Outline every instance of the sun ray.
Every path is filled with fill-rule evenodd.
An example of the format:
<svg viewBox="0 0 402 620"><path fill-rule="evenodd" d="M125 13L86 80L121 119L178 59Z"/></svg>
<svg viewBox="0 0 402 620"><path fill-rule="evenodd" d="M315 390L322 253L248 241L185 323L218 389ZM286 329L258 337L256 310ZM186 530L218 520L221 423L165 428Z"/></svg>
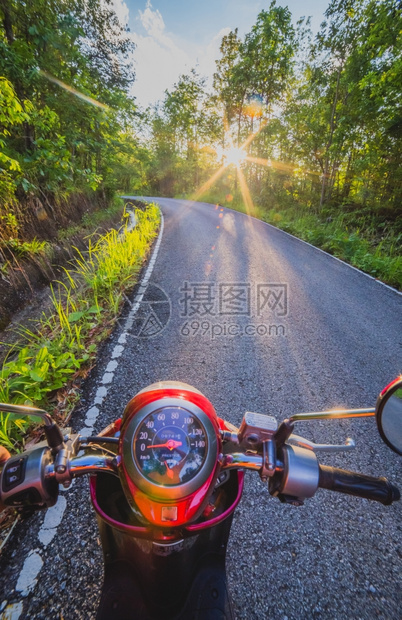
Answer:
<svg viewBox="0 0 402 620"><path fill-rule="evenodd" d="M301 170L300 166L289 164L285 164L285 163L269 159L264 159L256 157L248 156L244 159L250 162L259 164L268 167L270 167L287 172L293 173L297 170ZM302 169L304 173L313 175L322 176L321 172L306 170Z"/></svg>
<svg viewBox="0 0 402 620"><path fill-rule="evenodd" d="M255 215L255 208L251 196L246 180L242 171L238 166L237 171L239 182L240 187L244 202L245 202L246 210L248 215Z"/></svg>
<svg viewBox="0 0 402 620"><path fill-rule="evenodd" d="M225 164L220 167L218 171L213 174L190 198L193 202L198 201L201 196L207 191L208 191L213 184L223 173L227 166Z"/></svg>
<svg viewBox="0 0 402 620"><path fill-rule="evenodd" d="M249 145L259 134L265 127L267 123L268 122L264 121L262 122L261 122L260 126L257 131L249 135L240 148L244 151Z"/></svg>
<svg viewBox="0 0 402 620"><path fill-rule="evenodd" d="M265 159L256 157L249 156L245 159L252 163L256 163L262 165L266 167L271 167L276 169L285 171L289 172L293 172L295 168L294 166L280 162L269 159Z"/></svg>

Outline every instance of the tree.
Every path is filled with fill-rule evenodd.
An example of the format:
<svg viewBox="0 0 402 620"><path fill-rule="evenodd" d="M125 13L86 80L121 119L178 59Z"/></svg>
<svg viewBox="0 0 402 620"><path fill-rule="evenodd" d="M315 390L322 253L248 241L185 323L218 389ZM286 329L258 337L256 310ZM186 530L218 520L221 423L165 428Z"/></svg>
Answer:
<svg viewBox="0 0 402 620"><path fill-rule="evenodd" d="M262 120L271 117L274 106L280 105L291 75L296 47L295 31L292 23L289 9L276 6L276 1L272 0L268 11L263 11L258 15L256 23L245 37L244 41L240 41L236 30L223 38L220 50L222 56L217 62L217 71L214 75L214 85L217 99L222 105L228 130L236 117L238 143L252 131L255 116L251 102L259 99L261 111L257 116Z"/></svg>
<svg viewBox="0 0 402 620"><path fill-rule="evenodd" d="M205 80L198 75L196 71L192 70L189 75L182 75L171 91L166 91L163 103L155 112L152 124L153 148L155 155L153 175L159 186L160 191L169 195L194 190L201 182L205 172L210 168L214 154L212 148L221 138L222 131L219 117L215 110L214 103L205 91Z"/></svg>
<svg viewBox="0 0 402 620"><path fill-rule="evenodd" d="M241 42L238 36L238 28L223 37L220 47L221 57L216 63L216 71L213 77L213 86L217 94L217 101L223 106L223 122L226 130L229 128L236 114L242 107L242 96L238 90L238 81L235 76L235 68L240 64L240 56ZM223 147L225 146L223 141Z"/></svg>
<svg viewBox="0 0 402 620"><path fill-rule="evenodd" d="M4 96L4 84L9 84L21 109L19 121L16 117L7 127L7 135L3 135L2 151L15 162L13 170L0 173L4 184L7 175L8 193L23 201L35 196L44 201L45 207L53 209L59 197L66 197L73 191L94 192L103 180L102 194L115 191L117 180L112 162L118 152L119 134L123 131L122 141L127 145L129 135L136 146L133 128L137 112L128 90L134 77L131 61L134 44L114 12L111 0L32 0L26 3L15 0L0 0L0 74L7 80L1 84Z"/></svg>

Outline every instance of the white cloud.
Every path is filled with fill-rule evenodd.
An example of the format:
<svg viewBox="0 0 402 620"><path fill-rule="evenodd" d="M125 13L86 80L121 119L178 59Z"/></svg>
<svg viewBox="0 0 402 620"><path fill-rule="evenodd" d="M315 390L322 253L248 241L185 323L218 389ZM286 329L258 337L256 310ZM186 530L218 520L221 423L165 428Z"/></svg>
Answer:
<svg viewBox="0 0 402 620"><path fill-rule="evenodd" d="M134 54L134 61L136 72L136 79L131 92L136 98L138 103L144 107L163 99L165 89L171 89L182 73L188 73L190 69L196 67L201 75L209 77L211 84L213 74L215 70L215 61L219 56L219 49L222 37L229 32L230 28L221 29L211 40L207 46L201 47L192 41L180 40L167 30L162 15L159 10L153 8L151 2L147 0L144 10L139 10L136 18L139 25L138 32L132 32L131 36L136 46ZM122 0L114 0L120 2L126 6Z"/></svg>
<svg viewBox="0 0 402 620"><path fill-rule="evenodd" d="M136 45L136 49L134 53L134 59L136 70L136 79L132 91L140 105L145 106L154 103L163 97L165 90L171 88L181 74L189 70L193 60L184 49L175 42L174 36L166 31L163 18L159 10L154 10L149 0L144 10L139 12L138 20L145 31L145 35L132 32L132 37Z"/></svg>
<svg viewBox="0 0 402 620"><path fill-rule="evenodd" d="M119 20L122 25L127 25L129 17L129 10L124 0L113 0L112 5L112 7L119 19Z"/></svg>
<svg viewBox="0 0 402 620"><path fill-rule="evenodd" d="M151 0L147 0L146 7L144 11L139 10L139 19L141 23L149 35L154 38L158 40L162 39L166 39L166 36L164 34L165 26L164 21L161 14L159 10L154 10L150 1Z"/></svg>

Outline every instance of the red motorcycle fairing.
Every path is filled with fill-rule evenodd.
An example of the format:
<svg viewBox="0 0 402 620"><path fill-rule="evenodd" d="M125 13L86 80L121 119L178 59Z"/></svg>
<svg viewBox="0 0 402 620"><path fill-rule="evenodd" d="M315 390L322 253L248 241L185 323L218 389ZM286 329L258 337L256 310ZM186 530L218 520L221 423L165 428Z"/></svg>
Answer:
<svg viewBox="0 0 402 620"><path fill-rule="evenodd" d="M96 511L105 564L105 574L97 620L108 620L113 617L122 620L187 620L191 618L228 620L233 618L227 587L225 568L226 549L234 510L240 499L243 486L244 472L233 470L223 483L215 489L209 500L215 507L210 518L200 517L196 523L180 528L163 529L149 524L145 527L136 518L128 503L119 478L102 472L91 477L91 496Z"/></svg>
<svg viewBox="0 0 402 620"><path fill-rule="evenodd" d="M171 540L177 537L173 530L170 532L152 527L151 524L143 525L132 515L128 515L126 511L123 515L122 511L117 511L113 505L113 513L110 508L110 502L106 503L104 499L99 497L97 485L97 475L90 476L90 490L91 500L98 517L98 521L101 521L112 528L121 532L135 537L156 540ZM231 516L240 501L242 495L244 484L244 472L239 470L230 474L236 478L236 489L224 503L223 509L217 514L217 508L211 505L212 510L209 515L202 515L197 522L188 525L180 529L180 536L191 535L195 532L213 527L219 524Z"/></svg>
<svg viewBox="0 0 402 620"><path fill-rule="evenodd" d="M208 399L197 390L191 386L177 382L161 382L152 385L138 393L127 405L123 415L119 447L119 467L120 479L128 501L136 514L140 513L143 523L166 528L184 526L198 519L207 506L209 496L213 492L220 468L219 457L222 445L219 429L219 421L214 408ZM174 420L166 427L165 422L148 446L139 438L147 435L145 424L154 426L154 420L165 417L165 413L192 423L192 432L199 433L203 440L198 442L193 438L191 443L187 431L180 429ZM178 472L183 463L198 462L196 472L180 479ZM144 460L152 458L151 463L156 463L154 471L144 473L138 458L140 449L144 451ZM171 467L165 460L175 451L181 454L176 457L182 461L176 465L173 460ZM176 480L172 482L156 469L162 467L164 462L169 479L176 475ZM192 461L178 447L184 443L191 452ZM172 440L166 441L167 436L177 437L183 441ZM156 443L161 435L167 443ZM190 446L199 445L203 446L196 455L196 448Z"/></svg>

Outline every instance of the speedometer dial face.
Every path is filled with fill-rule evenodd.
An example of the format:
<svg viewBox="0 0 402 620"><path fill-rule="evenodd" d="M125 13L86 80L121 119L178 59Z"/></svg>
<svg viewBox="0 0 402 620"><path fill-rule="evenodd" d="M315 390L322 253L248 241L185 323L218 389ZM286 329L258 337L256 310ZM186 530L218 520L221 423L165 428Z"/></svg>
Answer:
<svg viewBox="0 0 402 620"><path fill-rule="evenodd" d="M192 480L201 469L206 457L207 449L207 435L203 425L194 414L181 407L166 406L155 411L146 416L136 431L133 442L133 451L137 465L142 474L151 482L165 486L175 486Z"/></svg>

